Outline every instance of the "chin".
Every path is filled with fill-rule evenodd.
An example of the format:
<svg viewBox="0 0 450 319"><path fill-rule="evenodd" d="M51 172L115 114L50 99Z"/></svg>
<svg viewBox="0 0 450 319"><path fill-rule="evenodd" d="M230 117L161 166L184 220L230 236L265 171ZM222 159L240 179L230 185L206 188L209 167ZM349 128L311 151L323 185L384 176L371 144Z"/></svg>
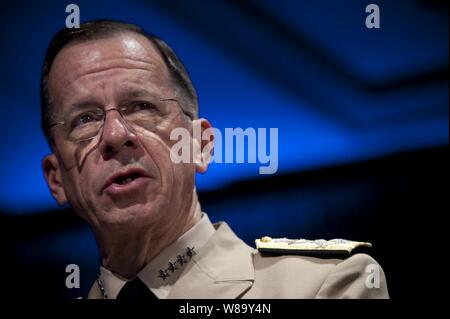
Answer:
<svg viewBox="0 0 450 319"><path fill-rule="evenodd" d="M104 215L101 222L110 226L142 228L153 224L160 219L160 216L163 209L157 205L148 204L148 203L146 204L136 204L132 206L115 208L111 210Z"/></svg>

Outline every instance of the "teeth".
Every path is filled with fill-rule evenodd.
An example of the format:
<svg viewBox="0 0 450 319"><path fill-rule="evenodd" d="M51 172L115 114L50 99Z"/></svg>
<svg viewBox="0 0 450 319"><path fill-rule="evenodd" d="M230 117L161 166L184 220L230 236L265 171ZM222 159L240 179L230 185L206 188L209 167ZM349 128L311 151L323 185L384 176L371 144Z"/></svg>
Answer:
<svg viewBox="0 0 450 319"><path fill-rule="evenodd" d="M133 181L134 180L130 177L126 178L125 180L123 180L122 184L127 184Z"/></svg>

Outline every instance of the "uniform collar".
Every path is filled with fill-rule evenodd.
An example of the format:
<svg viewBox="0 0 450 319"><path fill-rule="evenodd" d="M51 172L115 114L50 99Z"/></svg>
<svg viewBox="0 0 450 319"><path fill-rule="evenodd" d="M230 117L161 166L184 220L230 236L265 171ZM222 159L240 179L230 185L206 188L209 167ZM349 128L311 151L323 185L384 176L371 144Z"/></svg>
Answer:
<svg viewBox="0 0 450 319"><path fill-rule="evenodd" d="M227 299L238 298L244 294L253 284L255 277L253 261L253 257L256 252L254 249L248 246L240 239L233 232L225 222L214 224L216 231L209 241L205 244L199 252L193 256L192 260L186 267L172 289L168 298L173 299L197 299L212 298Z"/></svg>
<svg viewBox="0 0 450 319"><path fill-rule="evenodd" d="M203 213L200 221L196 224L173 243L166 248L139 272L137 276L143 281L158 298L163 299L168 297L174 285L187 265L190 261L190 257L187 248L193 248L194 253L200 250L209 240L215 234L215 229L206 213ZM109 299L115 299L120 291L127 281L126 279L101 266L99 279ZM164 280L161 271L168 275Z"/></svg>

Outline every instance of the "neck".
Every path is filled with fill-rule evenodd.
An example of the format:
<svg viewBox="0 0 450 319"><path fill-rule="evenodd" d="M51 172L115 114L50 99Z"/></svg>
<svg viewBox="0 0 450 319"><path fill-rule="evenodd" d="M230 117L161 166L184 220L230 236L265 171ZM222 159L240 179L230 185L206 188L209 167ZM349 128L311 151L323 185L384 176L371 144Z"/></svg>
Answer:
<svg viewBox="0 0 450 319"><path fill-rule="evenodd" d="M127 228L120 232L115 231L110 237L102 233L96 236L98 241L102 258L102 265L111 271L127 279L134 278L140 270L148 264L166 248L180 237L200 220L201 216L201 208L195 191L194 190L192 202L183 213L179 213L174 220L170 222L164 220L144 229L137 229L134 227Z"/></svg>

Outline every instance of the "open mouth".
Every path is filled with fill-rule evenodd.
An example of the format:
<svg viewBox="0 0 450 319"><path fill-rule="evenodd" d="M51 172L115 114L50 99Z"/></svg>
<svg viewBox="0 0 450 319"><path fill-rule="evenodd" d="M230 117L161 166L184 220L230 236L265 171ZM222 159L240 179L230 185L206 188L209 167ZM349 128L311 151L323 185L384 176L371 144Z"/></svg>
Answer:
<svg viewBox="0 0 450 319"><path fill-rule="evenodd" d="M140 177L142 177L142 175L138 173L135 172L127 175L121 176L118 177L113 180L113 183L121 185L123 185L127 184Z"/></svg>
<svg viewBox="0 0 450 319"><path fill-rule="evenodd" d="M148 174L143 170L139 168L133 168L126 171L114 174L108 178L102 189L102 192L106 190L110 193L119 193L123 191L131 190L131 188L139 187L141 184L147 180Z"/></svg>

